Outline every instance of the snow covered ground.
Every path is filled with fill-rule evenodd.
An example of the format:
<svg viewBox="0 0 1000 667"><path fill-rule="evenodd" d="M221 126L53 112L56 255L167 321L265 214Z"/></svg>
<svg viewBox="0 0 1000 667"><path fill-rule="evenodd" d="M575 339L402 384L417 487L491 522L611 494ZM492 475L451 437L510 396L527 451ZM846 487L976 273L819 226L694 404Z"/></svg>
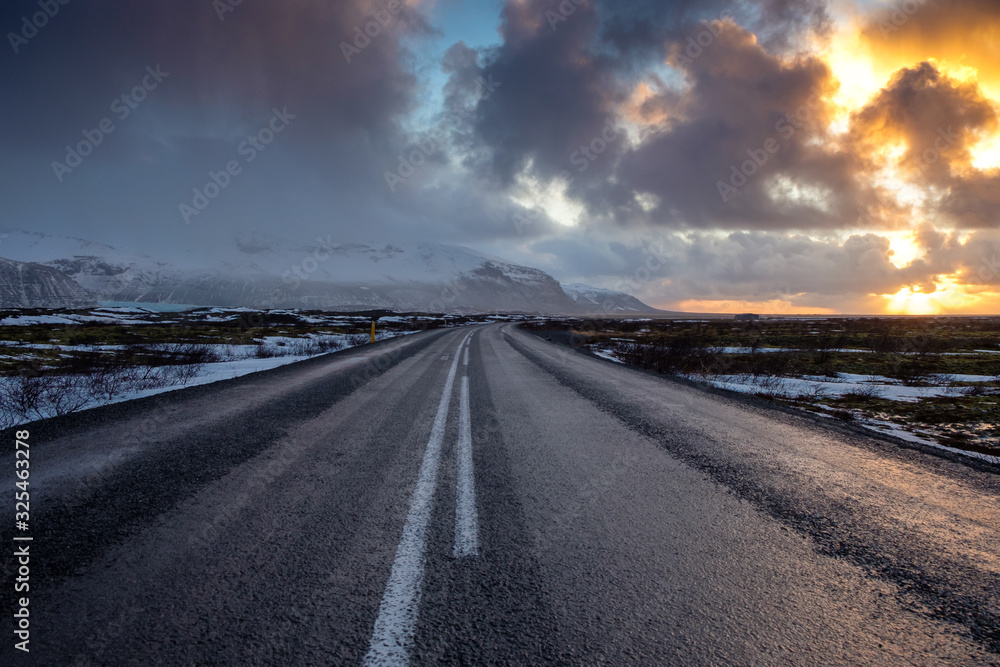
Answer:
<svg viewBox="0 0 1000 667"><path fill-rule="evenodd" d="M689 379L706 382L713 386L743 393L756 394L760 393L791 398L841 397L851 394L896 401L915 402L926 398L958 395L964 387L954 386L953 382L991 382L995 377L974 375L937 377L940 384L932 386L906 386L890 378L843 373L838 373L836 378L809 376L791 378L760 375L688 375Z"/></svg>
<svg viewBox="0 0 1000 667"><path fill-rule="evenodd" d="M315 354L294 354L305 342L322 340L334 343L332 349L346 349L363 344L363 336L347 334L331 335L313 335L302 338L271 336L254 345L206 345L221 361L191 366L190 374L184 375L176 383L147 388L125 387L111 398L91 396L74 401L75 411L141 398L189 387L230 379L298 362L319 355ZM32 414L24 415L0 405L0 422L7 426L14 426L59 414L53 403L43 404ZM417 331L384 331L378 333L377 339L382 340L417 333ZM0 395L4 394L4 389L14 386L18 378L0 376ZM88 350L113 350L119 346L71 346L75 349ZM261 357L260 346L266 350L265 354L275 355ZM27 347L43 348L48 346L36 344ZM51 346L66 350L68 346ZM66 376L55 376L55 380Z"/></svg>
<svg viewBox="0 0 1000 667"><path fill-rule="evenodd" d="M937 441L932 434L923 433L919 430L915 433L905 429L899 425L886 421L868 418L860 421L859 425L869 430L879 433L890 435L905 441L929 446L965 456L990 462L996 464L1000 464L1000 456L994 456L980 452L964 450L944 445Z"/></svg>
<svg viewBox="0 0 1000 667"><path fill-rule="evenodd" d="M969 382L990 386L998 380L997 376L964 374L925 376L926 386L908 386L895 379L877 375L838 373L834 376L811 376L787 377L747 373L736 375L713 375L687 374L682 377L714 387L745 394L768 396L775 399L788 401L799 407L805 406L808 411L830 419L834 415L822 403L825 399L856 398L863 403L868 400L880 399L905 404L916 404L928 399L960 397L981 389L969 386ZM854 423L875 432L891 435L900 439L999 464L1000 457L985 453L952 447L941 443L945 431L929 424L891 422L863 410L851 410ZM622 364L613 346L608 344L593 344L587 347L595 356ZM752 351L748 348L720 348L722 354L745 354ZM776 352L784 350L772 348L759 348L756 352ZM991 447L998 447L995 438ZM990 349L976 352L995 352ZM631 342L627 339L611 339ZM848 350L855 353L863 350Z"/></svg>

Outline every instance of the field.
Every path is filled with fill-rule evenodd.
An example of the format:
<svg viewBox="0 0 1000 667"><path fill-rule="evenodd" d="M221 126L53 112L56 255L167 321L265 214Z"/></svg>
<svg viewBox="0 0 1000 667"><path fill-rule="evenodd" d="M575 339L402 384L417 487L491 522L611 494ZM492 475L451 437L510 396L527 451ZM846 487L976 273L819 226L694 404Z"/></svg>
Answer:
<svg viewBox="0 0 1000 667"><path fill-rule="evenodd" d="M466 324L472 319L395 313L385 311L346 314L315 311L201 308L179 312L161 312L141 307L108 307L82 310L0 310L0 428L169 390L174 388L234 377L330 352L369 343L372 319L377 320L375 339L379 340L433 328Z"/></svg>
<svg viewBox="0 0 1000 667"><path fill-rule="evenodd" d="M951 448L977 457L995 460L1000 454L1000 317L938 318L798 318L739 321L728 319L619 320L615 321L550 320L524 326L540 331L568 332L570 343L607 359L659 372L678 375L720 388L758 396L913 441Z"/></svg>

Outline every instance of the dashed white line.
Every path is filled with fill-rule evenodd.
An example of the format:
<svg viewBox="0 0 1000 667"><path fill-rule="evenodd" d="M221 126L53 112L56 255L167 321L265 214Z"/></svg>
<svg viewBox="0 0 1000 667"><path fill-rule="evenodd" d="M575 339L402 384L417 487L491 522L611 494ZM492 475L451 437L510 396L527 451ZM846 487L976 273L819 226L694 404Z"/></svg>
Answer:
<svg viewBox="0 0 1000 667"><path fill-rule="evenodd" d="M478 518L476 506L471 431L468 378L463 375L461 384L459 429L457 453L457 484L455 533L453 555L458 558L478 555Z"/></svg>
<svg viewBox="0 0 1000 667"><path fill-rule="evenodd" d="M440 463L442 445L459 356L456 351L444 388L420 470L419 475L385 592L381 602L365 661L365 665L408 665L408 649L412 643L417 619L424 571L427 535ZM458 348L465 343L468 333Z"/></svg>

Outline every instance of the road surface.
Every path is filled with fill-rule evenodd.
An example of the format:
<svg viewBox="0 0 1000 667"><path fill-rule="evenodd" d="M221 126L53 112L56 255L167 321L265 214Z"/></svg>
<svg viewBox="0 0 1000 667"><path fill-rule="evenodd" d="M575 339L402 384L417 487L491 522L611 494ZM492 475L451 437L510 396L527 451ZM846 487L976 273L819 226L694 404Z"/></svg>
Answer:
<svg viewBox="0 0 1000 667"><path fill-rule="evenodd" d="M0 647L0 664L482 664L861 665L1000 665L1000 475L990 470L821 424L819 420L712 393L583 354L505 324L417 334L218 384L203 386L31 425L30 654L15 650L11 632ZM14 609L14 558L3 558L5 609ZM13 507L5 507L5 526L13 526Z"/></svg>

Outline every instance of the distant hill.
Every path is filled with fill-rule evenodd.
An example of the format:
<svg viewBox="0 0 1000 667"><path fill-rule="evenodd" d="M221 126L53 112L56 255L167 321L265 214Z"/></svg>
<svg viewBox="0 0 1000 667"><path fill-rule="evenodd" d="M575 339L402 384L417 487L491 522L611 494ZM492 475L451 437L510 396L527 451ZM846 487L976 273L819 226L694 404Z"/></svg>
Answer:
<svg viewBox="0 0 1000 667"><path fill-rule="evenodd" d="M82 308L96 305L96 297L59 270L40 264L0 258L0 308Z"/></svg>
<svg viewBox="0 0 1000 667"><path fill-rule="evenodd" d="M602 314L611 316L634 314L665 313L642 302L633 296L626 293L594 287L584 284L576 283L563 286L564 291L574 300L581 312L594 315Z"/></svg>
<svg viewBox="0 0 1000 667"><path fill-rule="evenodd" d="M459 246L432 244L404 247L395 245L337 244L328 239L312 245L292 243L270 235L241 234L211 268L183 268L145 256L127 253L111 246L81 239L17 230L0 237L0 251L22 260L37 262L60 271L103 300L175 303L225 307L290 308L342 310L390 309L400 311L461 312L518 312L548 314L591 314L612 303L612 314L654 311L629 295L577 285L568 293L553 277L543 271Z"/></svg>

